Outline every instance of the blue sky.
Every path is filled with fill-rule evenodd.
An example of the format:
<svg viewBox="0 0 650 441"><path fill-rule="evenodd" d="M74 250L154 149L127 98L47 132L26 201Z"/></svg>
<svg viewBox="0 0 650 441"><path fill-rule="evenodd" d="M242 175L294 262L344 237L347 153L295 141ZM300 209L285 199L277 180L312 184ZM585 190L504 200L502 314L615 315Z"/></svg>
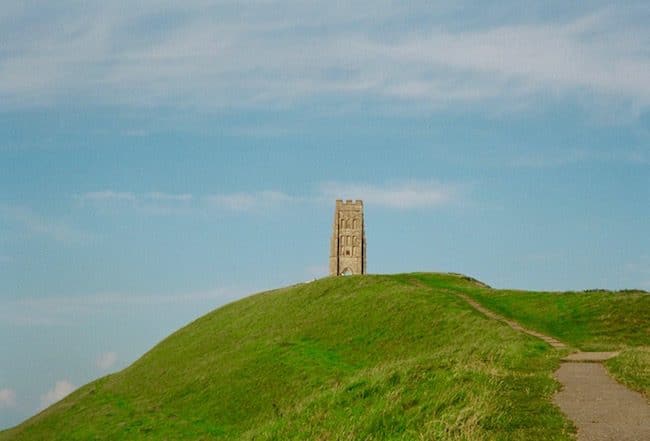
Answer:
<svg viewBox="0 0 650 441"><path fill-rule="evenodd" d="M13 425L90 380L126 366L169 333L211 309L255 291L325 276L334 200L340 197L365 200L369 273L424 270L463 272L494 286L541 290L650 288L650 20L648 2L444 2L198 1L178 2L3 2L0 18L0 428Z"/></svg>

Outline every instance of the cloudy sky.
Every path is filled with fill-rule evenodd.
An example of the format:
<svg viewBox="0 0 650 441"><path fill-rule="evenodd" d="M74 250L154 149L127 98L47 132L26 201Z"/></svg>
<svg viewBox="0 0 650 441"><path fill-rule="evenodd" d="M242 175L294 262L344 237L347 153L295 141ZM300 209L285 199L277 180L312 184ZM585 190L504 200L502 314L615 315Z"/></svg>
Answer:
<svg viewBox="0 0 650 441"><path fill-rule="evenodd" d="M159 340L198 315L252 292L325 276L334 199L361 198L365 200L369 272L382 273L422 270L463 272L495 286L531 289L650 288L650 6L647 1L507 1L493 2L445 1L159 1L3 1L0 10L0 383L0 428L16 424L92 379L128 365Z"/></svg>

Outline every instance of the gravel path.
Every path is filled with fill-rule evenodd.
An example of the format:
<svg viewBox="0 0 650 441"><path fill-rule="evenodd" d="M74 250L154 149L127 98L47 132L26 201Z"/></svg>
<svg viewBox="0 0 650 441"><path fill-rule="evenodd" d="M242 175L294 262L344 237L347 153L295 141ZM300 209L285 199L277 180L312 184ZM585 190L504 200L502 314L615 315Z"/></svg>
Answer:
<svg viewBox="0 0 650 441"><path fill-rule="evenodd" d="M574 423L578 430L577 437L578 441L650 441L650 405L642 395L629 389L613 380L609 375L601 362L618 355L617 352L579 352L563 357L561 367L555 372L555 377L562 385L562 390L555 395L554 402ZM517 323L487 309L466 295L457 294L473 307L488 317L505 323L518 331L540 338L553 347L559 349L567 348L565 344L556 339L526 328Z"/></svg>
<svg viewBox="0 0 650 441"><path fill-rule="evenodd" d="M602 364L598 362L564 362L554 375L564 388L554 397L554 401L574 423L578 429L578 441L650 441L650 406L642 395L626 388L611 378Z"/></svg>

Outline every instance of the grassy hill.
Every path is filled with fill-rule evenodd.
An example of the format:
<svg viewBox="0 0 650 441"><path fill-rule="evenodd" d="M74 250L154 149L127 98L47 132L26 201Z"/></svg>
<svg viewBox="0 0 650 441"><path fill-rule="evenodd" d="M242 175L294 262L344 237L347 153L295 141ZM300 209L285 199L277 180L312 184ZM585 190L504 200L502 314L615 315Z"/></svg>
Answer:
<svg viewBox="0 0 650 441"><path fill-rule="evenodd" d="M530 328L555 337L570 345L585 351L622 351L619 356L607 362L608 369L620 381L650 397L650 294L646 292L629 290L617 292L594 290L585 292L569 292L563 293L483 290L459 287L484 306L507 317L512 318Z"/></svg>
<svg viewBox="0 0 650 441"><path fill-rule="evenodd" d="M13 429L0 433L0 440L27 439L165 439L318 440L379 439L571 440L571 426L550 400L558 385L552 378L561 354L534 338L519 333L474 311L454 293L467 292L483 300L499 293L461 275L419 274L330 278L254 295L211 312L168 337L128 368L84 386L60 402ZM647 335L632 341L624 331L620 345L647 344ZM650 304L646 296L636 307L648 312ZM619 325L627 330L628 323L624 314ZM647 327L650 317L646 316L640 324Z"/></svg>

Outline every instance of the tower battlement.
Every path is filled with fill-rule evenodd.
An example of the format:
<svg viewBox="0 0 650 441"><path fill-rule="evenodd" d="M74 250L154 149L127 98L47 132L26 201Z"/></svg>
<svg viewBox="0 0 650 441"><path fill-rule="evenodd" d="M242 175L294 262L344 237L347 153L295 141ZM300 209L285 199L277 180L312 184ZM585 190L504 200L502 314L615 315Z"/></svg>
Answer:
<svg viewBox="0 0 650 441"><path fill-rule="evenodd" d="M330 255L330 275L366 274L366 244L364 223L363 204L363 200L341 200L336 200Z"/></svg>

